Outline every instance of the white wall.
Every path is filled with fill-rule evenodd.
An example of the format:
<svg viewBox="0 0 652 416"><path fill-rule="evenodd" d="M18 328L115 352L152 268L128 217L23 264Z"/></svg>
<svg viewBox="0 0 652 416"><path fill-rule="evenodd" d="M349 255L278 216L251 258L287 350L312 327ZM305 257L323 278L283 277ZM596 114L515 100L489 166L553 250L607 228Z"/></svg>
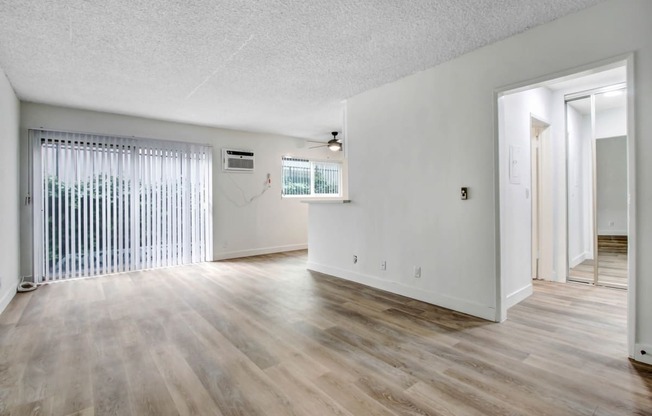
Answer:
<svg viewBox="0 0 652 416"><path fill-rule="evenodd" d="M27 164L26 160L27 129L32 128L41 128L57 130L194 142L213 145L213 208L214 260L305 248L307 244L307 206L296 199L281 199L281 159L283 155L303 156L321 159L330 158L341 158L341 154L332 152L324 148L311 150L303 139L196 126L155 120L29 103L21 103L21 114L22 172L21 193L26 193ZM254 173L226 173L222 171L221 151L223 147L254 150L256 167ZM21 219L21 254L24 274L31 274L31 208L23 208ZM246 200L260 193L267 173L271 173L272 187L259 198L248 204Z"/></svg>
<svg viewBox="0 0 652 416"><path fill-rule="evenodd" d="M0 313L4 310L15 294L20 275L19 258L20 237L19 232L19 209L21 202L19 191L19 102L15 95L11 86L2 69L0 67L0 144L3 148L0 152L0 188L2 192L2 201L0 205L0 229L2 233L0 240Z"/></svg>
<svg viewBox="0 0 652 416"><path fill-rule="evenodd" d="M494 91L508 86L581 67L635 51L636 188L632 201L638 214L636 239L637 249L637 342L652 344L652 301L652 257L642 255L652 251L652 158L652 117L652 85L652 2L645 0L612 0L472 52L457 59L356 96L348 100L347 137L349 165L349 194L353 202L348 206L313 206L310 212L309 260L311 268L424 299L437 304L491 319L497 318L496 290L500 267L499 260L497 169ZM459 199L459 186L470 186L470 199L464 202ZM413 265L424 266L421 279L411 278ZM380 272L378 264L382 258L388 261L388 271ZM350 259L355 252L361 257L355 266Z"/></svg>
<svg viewBox="0 0 652 416"><path fill-rule="evenodd" d="M627 235L627 141L625 136L620 137L604 138L597 140L596 149L597 189L596 193L597 205L597 221L598 235Z"/></svg>
<svg viewBox="0 0 652 416"><path fill-rule="evenodd" d="M500 165L501 202L500 221L502 240L501 263L503 267L501 271L504 279L508 308L532 294L532 276L531 269L532 263L531 240L532 217L531 136L531 117L536 117L539 121L549 122L551 114L550 104L551 91L546 88L538 88L518 93L504 96L499 99L499 124L501 141L499 151ZM520 167L520 179L519 183L510 178L509 165L515 161L513 156L510 157L510 148L520 149L520 157L517 163ZM541 197L544 202L550 200L543 195L550 186L549 175L542 175ZM542 240L547 240L552 227L550 225L541 227ZM542 276L549 276L551 272L551 264L544 267L542 262L540 271ZM548 224L552 221L546 216L553 211L549 209L541 212L543 224Z"/></svg>

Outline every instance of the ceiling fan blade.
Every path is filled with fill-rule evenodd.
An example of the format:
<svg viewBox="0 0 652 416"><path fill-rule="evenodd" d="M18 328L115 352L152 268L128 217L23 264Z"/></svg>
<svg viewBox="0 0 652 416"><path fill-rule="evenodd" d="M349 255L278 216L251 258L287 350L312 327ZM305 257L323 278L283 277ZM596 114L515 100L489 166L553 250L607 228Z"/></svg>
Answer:
<svg viewBox="0 0 652 416"><path fill-rule="evenodd" d="M337 137L338 133L339 132L333 132L331 133L333 137L333 138L329 140L326 143L317 141L306 140L306 143L317 143L320 145L316 146L308 147L308 149L312 149L324 147L328 147L330 150L337 151L342 149L342 143L341 139ZM335 148L331 147L335 144L340 147L339 148Z"/></svg>

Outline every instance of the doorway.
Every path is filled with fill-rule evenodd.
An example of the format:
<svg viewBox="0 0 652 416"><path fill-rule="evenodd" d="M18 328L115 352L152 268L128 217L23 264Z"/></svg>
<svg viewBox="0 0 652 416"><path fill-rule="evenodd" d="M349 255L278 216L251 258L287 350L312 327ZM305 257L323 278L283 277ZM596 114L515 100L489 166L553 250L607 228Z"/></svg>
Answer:
<svg viewBox="0 0 652 416"><path fill-rule="evenodd" d="M497 290L497 321L507 319L507 309L527 298L533 291L532 278L562 283L573 282L568 278L571 268L595 257L596 262L589 265L621 278L620 286L600 277L596 280L599 285L628 288L628 343L630 356L634 356L634 341L635 279L632 266L635 262L635 242L626 235L635 229L634 207L628 201L634 199L633 119L630 115L633 102L633 76L631 57L624 60L607 62L600 66L587 67L533 83L517 85L496 93L497 104L497 147L499 171L498 175L500 230L500 277ZM604 157L610 163L625 159L625 164L618 162L620 173L625 172L625 186L617 188L625 194L626 215L624 220L612 213L610 204L598 203L598 188L606 181L606 187L613 187L615 182L622 184L622 175L618 181L610 174L602 174L603 168L596 168L596 175L582 175L580 184L589 191L580 195L583 206L592 211L569 209L569 200L573 194L571 176L594 167L589 160L580 159L580 163L568 162L570 152L577 150L568 145L568 136L574 127L566 121L567 99L573 95L593 95L594 112L600 113L601 93L612 92L618 83L623 91L621 99L626 103L624 115L625 132L620 134L613 132L587 143L596 147L589 154L598 161ZM595 230L580 236L585 244L584 259L570 257L570 245L577 244L578 236L569 232L570 223ZM607 118L596 118L594 113L592 128L606 127L599 124ZM551 253L544 262L546 248ZM614 147L620 149L616 158ZM595 284L595 279L584 283ZM618 228L624 222L624 229Z"/></svg>
<svg viewBox="0 0 652 416"><path fill-rule="evenodd" d="M530 137L531 180L532 239L531 243L532 269L532 279L538 279L549 278L551 267L550 261L552 256L550 240L550 230L552 226L550 192L551 179L550 164L545 158L550 142L550 124L531 115L530 120L531 139Z"/></svg>

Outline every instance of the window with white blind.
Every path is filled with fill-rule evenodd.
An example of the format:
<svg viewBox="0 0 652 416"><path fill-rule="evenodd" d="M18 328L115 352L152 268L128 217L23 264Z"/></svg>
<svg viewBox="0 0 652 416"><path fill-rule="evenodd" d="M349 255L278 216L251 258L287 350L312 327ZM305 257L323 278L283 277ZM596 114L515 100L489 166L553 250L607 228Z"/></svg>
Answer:
<svg viewBox="0 0 652 416"><path fill-rule="evenodd" d="M36 130L30 130L33 152L34 254L34 275L39 282L169 266L212 260L212 152L210 146L162 141Z"/></svg>
<svg viewBox="0 0 652 416"><path fill-rule="evenodd" d="M312 161L307 159L284 157L282 159L282 195L285 197L295 196L312 197L336 197L341 195L341 164L336 162L330 162Z"/></svg>

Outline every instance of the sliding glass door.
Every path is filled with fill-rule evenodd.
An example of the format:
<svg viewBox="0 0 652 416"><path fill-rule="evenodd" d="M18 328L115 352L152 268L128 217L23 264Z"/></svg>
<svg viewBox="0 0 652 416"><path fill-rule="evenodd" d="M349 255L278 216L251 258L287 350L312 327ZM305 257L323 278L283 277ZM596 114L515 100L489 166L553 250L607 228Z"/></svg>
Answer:
<svg viewBox="0 0 652 416"><path fill-rule="evenodd" d="M33 148L34 200L34 274L40 282L160 267L212 260L212 199L211 190L212 160L210 147L191 144L34 130L30 134Z"/></svg>

